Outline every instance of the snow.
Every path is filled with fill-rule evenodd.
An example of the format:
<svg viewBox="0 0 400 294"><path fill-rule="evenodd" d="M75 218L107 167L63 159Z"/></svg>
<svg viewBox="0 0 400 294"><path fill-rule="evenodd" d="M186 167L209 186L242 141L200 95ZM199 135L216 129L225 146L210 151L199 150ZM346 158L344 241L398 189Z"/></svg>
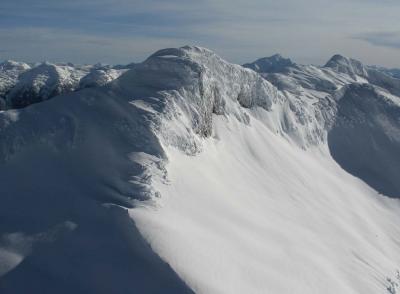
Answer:
<svg viewBox="0 0 400 294"><path fill-rule="evenodd" d="M167 148L168 163L167 168L169 183L157 183L157 189L163 197L147 206L131 209L130 214L135 220L139 229L157 253L198 293L385 293L384 280L398 268L400 259L398 244L400 240L399 227L399 202L379 195L365 184L342 170L332 159L324 146L306 151L290 144L284 139L274 134L260 121L253 119L248 127L231 118L215 117L213 137L204 141L204 151L195 157L185 155L173 148Z"/></svg>
<svg viewBox="0 0 400 294"><path fill-rule="evenodd" d="M304 126L310 126L313 120L301 123L301 117L311 110L304 97L292 111L296 114L291 127L283 129L284 139L273 131L281 121L280 115L289 115L290 109L279 110L283 107L277 98L271 109L256 109L246 112L250 120L248 125L241 123L228 113L227 117L213 116L212 138L202 140L201 152L196 157L185 155L167 141L163 143L169 163L165 167L168 180L153 183L161 197L129 211L141 232L160 256L169 262L175 271L198 293L294 293L383 293L388 289L384 279L396 271L399 265L398 241L399 203L379 194L360 180L345 172L332 158L326 141L304 150L302 146L317 142L303 133ZM350 83L367 82L362 76L352 76L327 69L308 67L305 72L322 79L330 79L336 90ZM325 96L316 90L309 91L307 87L301 89L317 103L333 93L328 87ZM324 122L317 117L315 129L320 129ZM285 93L291 103L296 101L291 93ZM364 147L356 144L354 150Z"/></svg>
<svg viewBox="0 0 400 294"><path fill-rule="evenodd" d="M79 88L100 87L105 85L116 79L125 72L127 71L127 69L115 70L117 69L108 68L104 68L102 69L96 69L92 70L89 74L80 79Z"/></svg>
<svg viewBox="0 0 400 294"><path fill-rule="evenodd" d="M363 64L359 61L354 59L345 57L337 54L338 55L335 55L329 60L325 66L326 67L334 69L338 72L344 73L350 75L348 76L356 77L354 76L368 77L368 73L366 69Z"/></svg>
<svg viewBox="0 0 400 294"><path fill-rule="evenodd" d="M255 61L256 62L248 63L243 65L244 67L252 69L258 72L268 73L279 72L283 71L288 67L296 67L296 64L294 63L289 59L285 58L278 54L269 57L261 58Z"/></svg>
<svg viewBox="0 0 400 294"><path fill-rule="evenodd" d="M110 66L100 64L92 65L76 65L69 63L53 63L45 62L31 66L25 63L13 61L6 61L0 64L0 110L5 109L22 108L32 104L47 100L56 96L91 87L100 87L105 85L116 79L134 65L130 64L126 66L119 66L115 69Z"/></svg>
<svg viewBox="0 0 400 294"><path fill-rule="evenodd" d="M400 98L370 84L354 84L348 86L338 102L335 122L328 136L328 140L332 155L339 164L346 170L362 179L371 186L387 196L400 197L400 188L398 179L400 175L398 169L400 162L398 151L400 144L400 108Z"/></svg>
<svg viewBox="0 0 400 294"><path fill-rule="evenodd" d="M65 66L52 64L46 62L28 71L21 74L18 78L18 82L9 92L6 97L7 103L13 108L19 108L27 106L33 103L42 101L61 94L75 90L78 86L79 81L83 76L87 74L85 71L78 70L68 65Z"/></svg>
<svg viewBox="0 0 400 294"><path fill-rule="evenodd" d="M32 87L40 92L39 99L48 101L0 112L0 183L2 187L0 234L0 292L11 293L31 291L61 293L124 293L133 289L145 293L245 293L396 293L396 273L400 266L400 207L398 189L387 193L389 185L382 179L397 183L399 115L398 81L347 58L337 56L325 67L301 65L286 66L279 73L259 72L229 63L206 48L186 46L160 50L141 63L128 70L97 66L84 69L69 65L42 64L20 75L21 86L16 86L11 92ZM83 71L92 71L87 80L106 79L100 86L82 89ZM385 176L367 178L370 167ZM49 99L57 87L69 90ZM24 243L29 250L19 250Z"/></svg>
<svg viewBox="0 0 400 294"><path fill-rule="evenodd" d="M0 64L0 110L5 109L6 105L5 97L9 90L15 86L17 82L19 75L24 72L30 69L29 65L25 63L8 60Z"/></svg>

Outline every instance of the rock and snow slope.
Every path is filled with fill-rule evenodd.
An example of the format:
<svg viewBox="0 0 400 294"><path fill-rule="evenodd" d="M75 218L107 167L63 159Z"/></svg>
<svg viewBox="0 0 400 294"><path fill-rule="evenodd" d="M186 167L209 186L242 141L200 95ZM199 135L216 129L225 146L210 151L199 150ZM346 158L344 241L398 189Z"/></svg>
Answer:
<svg viewBox="0 0 400 294"><path fill-rule="evenodd" d="M8 60L0 64L0 110L5 109L6 105L5 97L9 90L13 88L17 84L18 76L22 73L30 69L30 66L27 64Z"/></svg>
<svg viewBox="0 0 400 294"><path fill-rule="evenodd" d="M397 180L399 113L396 79L370 71L360 64L336 58L325 67L293 65L280 66L279 72L258 72L228 63L207 49L195 47L160 50L107 85L78 91L18 110L0 112L0 181L2 188L0 212L0 292L5 293L39 292L47 293L295 293L396 293L396 272L400 265L400 210ZM371 176L371 172L380 173L381 177ZM390 89L382 88L384 81Z"/></svg>
<svg viewBox="0 0 400 294"><path fill-rule="evenodd" d="M400 147L400 98L391 94L384 90L370 84L353 84L348 86L344 90L342 98L338 101L336 121L332 129L329 133L328 140L332 155L346 170L360 178L381 193L393 197L400 198L400 157L399 153Z"/></svg>

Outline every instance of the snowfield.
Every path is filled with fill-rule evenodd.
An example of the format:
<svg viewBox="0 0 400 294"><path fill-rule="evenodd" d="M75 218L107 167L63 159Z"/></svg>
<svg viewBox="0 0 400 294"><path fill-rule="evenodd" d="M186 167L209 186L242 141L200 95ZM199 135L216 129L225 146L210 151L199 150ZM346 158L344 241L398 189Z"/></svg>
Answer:
<svg viewBox="0 0 400 294"><path fill-rule="evenodd" d="M168 183L156 183L162 197L158 200L131 210L130 214L135 221L140 231L159 255L170 263L172 267L196 293L386 293L386 277L394 276L399 265L400 218L398 201L378 194L364 183L341 169L331 157L325 146L304 151L273 133L258 120L252 120L250 126L246 126L231 118L216 117L213 137L205 141L203 152L195 157L185 155L173 148L166 149L169 160L167 167Z"/></svg>
<svg viewBox="0 0 400 294"><path fill-rule="evenodd" d="M8 108L0 114L0 293L349 293L398 294L400 279L400 188L399 183L400 81L381 70L363 65L355 60L336 55L323 67L299 65L278 55L241 66L229 63L205 48L186 46L157 51L142 63L125 69L102 68L74 80L74 89L53 97L46 96L44 101L19 109Z"/></svg>

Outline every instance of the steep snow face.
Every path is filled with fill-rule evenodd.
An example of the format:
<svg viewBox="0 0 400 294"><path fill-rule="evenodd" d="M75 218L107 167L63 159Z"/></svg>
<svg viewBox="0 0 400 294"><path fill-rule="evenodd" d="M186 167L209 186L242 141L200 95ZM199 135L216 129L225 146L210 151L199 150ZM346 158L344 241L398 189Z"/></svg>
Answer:
<svg viewBox="0 0 400 294"><path fill-rule="evenodd" d="M198 144L198 135L207 137L211 134L212 126L212 114L227 115L232 115L244 123L248 122L248 116L243 112L245 108L260 107L271 112L271 115L266 123L276 132L280 132L295 139L306 138L297 143L307 145L312 140L320 140L322 124L316 121L313 115L307 115L307 108L302 111L303 105L300 101L288 101L274 87L255 72L226 62L212 52L202 48L194 47L184 47L179 49L168 49L157 52L142 64L137 66L117 80L115 84L128 91L127 87L133 86L143 92L144 97L149 95L149 89L156 91L163 101L165 118L158 131L161 136L165 138L165 142L183 149L188 153L197 153L201 148L201 144ZM134 101L136 106L145 108L153 103L147 99L143 101Z"/></svg>
<svg viewBox="0 0 400 294"><path fill-rule="evenodd" d="M335 134L354 135L338 128L347 118L348 93L365 93L349 83L369 83L365 77L312 66L290 67L283 73L262 74L225 61L207 49L187 46L161 50L104 86L81 90L21 109L0 112L0 183L2 187L0 211L0 262L0 292L107 293L125 293L134 289L141 293L238 293L385 293L389 287L397 287L385 279L393 279L400 264L400 206L397 200L380 195L363 182L342 169L331 156L332 146L340 151L341 145L334 146ZM366 124L378 124L376 131L385 127L385 140L395 140L397 129L395 106L398 97L372 85L374 95L365 102L367 109L378 103L368 117ZM284 85L277 88L270 83L275 77ZM359 110L354 110L357 116L350 115L351 119L362 118Z"/></svg>
<svg viewBox="0 0 400 294"><path fill-rule="evenodd" d="M287 67L294 67L297 65L294 63L289 59L285 58L278 54L269 57L261 58L252 63L247 63L242 66L244 67L252 69L257 72L268 73L280 72L284 71Z"/></svg>
<svg viewBox="0 0 400 294"><path fill-rule="evenodd" d="M361 181L342 170L323 148L315 150L302 150L269 130L256 116L269 115L263 110L249 113L252 122L246 126L233 118L215 117L212 137L204 141L203 152L194 157L185 155L174 148L166 148L168 182L155 184L162 198L141 207L130 210L130 214L147 240L158 254L171 265L196 293L386 293L386 278L394 278L400 262L398 243L400 239L398 223L400 219L398 200L391 200L378 194Z"/></svg>
<svg viewBox="0 0 400 294"><path fill-rule="evenodd" d="M195 47L184 47L177 49L167 49L157 52L142 64L120 78L117 82L127 84L126 79L135 80L135 85L143 89L154 88L159 90L168 89L161 92L168 102L166 109L166 118L159 133L165 138L167 143L176 146L182 146L191 153L199 149L197 142L198 137L191 134L192 130L202 136L210 136L212 128L212 114L235 116L241 122L248 123L249 117L243 110L256 107L266 110L271 114L263 121L273 132L281 134L302 147L310 146L324 140L324 130L326 125L321 108L325 108L323 103L318 107L311 107L310 101L305 101L293 96L282 95L279 91L261 76L253 71L240 66L228 63L207 49ZM176 130L186 131L177 135ZM192 129L187 129L187 124L192 125ZM170 113L174 113L172 119Z"/></svg>

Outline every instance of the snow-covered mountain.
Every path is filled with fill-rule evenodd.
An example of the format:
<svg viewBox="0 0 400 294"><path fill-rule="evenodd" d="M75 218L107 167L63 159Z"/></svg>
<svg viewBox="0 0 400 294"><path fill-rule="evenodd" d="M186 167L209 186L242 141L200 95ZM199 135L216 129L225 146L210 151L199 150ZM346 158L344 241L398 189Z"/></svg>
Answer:
<svg viewBox="0 0 400 294"><path fill-rule="evenodd" d="M74 90L78 87L80 79L88 73L81 70L77 70L71 66L58 65L45 62L34 68L21 74L18 78L17 84L7 93L6 100L9 105L13 108L19 108L48 99L52 97L70 92Z"/></svg>
<svg viewBox="0 0 400 294"><path fill-rule="evenodd" d="M244 67L229 63L207 49L188 46L161 50L120 75L99 68L83 77L67 70L58 76L67 77L69 90L46 102L0 112L0 220L0 293L384 293L396 293L400 279L400 226L399 146L400 116L399 80L351 59L336 55L323 67L296 64L279 56L261 59ZM60 88L28 71L18 76L20 83L26 75L48 93ZM84 88L84 80L99 81L100 87ZM15 86L7 95L21 89Z"/></svg>
<svg viewBox="0 0 400 294"><path fill-rule="evenodd" d="M384 67L376 66L368 66L371 68L382 72L386 74L387 75L391 76L398 79L400 78L400 69L395 68L389 69Z"/></svg>
<svg viewBox="0 0 400 294"><path fill-rule="evenodd" d="M366 69L363 64L359 61L351 58L347 58L343 56L339 55L335 55L326 63L325 67L334 69L336 71L342 73L344 73L354 78L358 76L364 77L368 76L367 70Z"/></svg>
<svg viewBox="0 0 400 294"><path fill-rule="evenodd" d="M109 67L103 67L105 68L100 68L93 70L82 78L80 80L79 85L79 89L85 88L96 87L100 87L105 85L114 80L124 73L128 69L116 69Z"/></svg>
<svg viewBox="0 0 400 294"><path fill-rule="evenodd" d="M28 64L9 60L0 64L0 110L5 108L5 97L8 92L16 85L19 75L24 72L30 69L30 67Z"/></svg>
<svg viewBox="0 0 400 294"><path fill-rule="evenodd" d="M275 55L268 57L261 58L255 61L256 62L248 63L243 65L244 67L252 69L258 72L268 73L279 72L283 71L285 68L290 67L296 67L296 64L291 61L290 59L286 58L285 58L279 54L275 54Z"/></svg>
<svg viewBox="0 0 400 294"><path fill-rule="evenodd" d="M127 70L134 65L112 67L99 64L81 66L68 63L63 64L59 63L57 64L45 62L31 66L25 63L11 61L7 61L0 64L0 109L7 109L22 108L51 98L60 95L69 93L83 88L94 87L101 87L115 79Z"/></svg>

